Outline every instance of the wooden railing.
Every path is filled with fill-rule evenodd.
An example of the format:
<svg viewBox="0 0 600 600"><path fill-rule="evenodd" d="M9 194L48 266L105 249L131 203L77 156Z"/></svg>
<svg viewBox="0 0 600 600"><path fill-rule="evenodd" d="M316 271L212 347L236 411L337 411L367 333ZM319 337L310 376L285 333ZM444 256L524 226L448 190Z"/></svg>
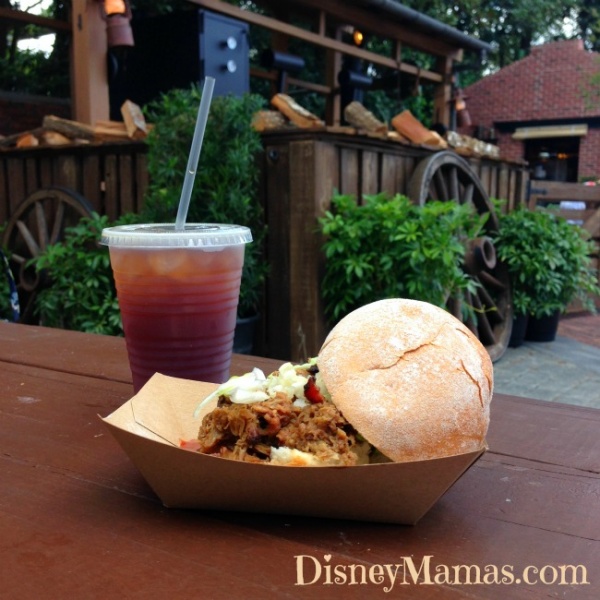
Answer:
<svg viewBox="0 0 600 600"><path fill-rule="evenodd" d="M549 181L531 180L529 185L528 206L532 209L539 205L546 205L559 204L559 214L563 217L579 224L588 231L592 239L598 243L600 249L600 186L588 186L580 184Z"/></svg>
<svg viewBox="0 0 600 600"><path fill-rule="evenodd" d="M591 186L575 183L567 183L551 181L529 180L528 208L534 209L538 206L545 206L558 205L558 214L568 220L581 226L589 233L590 237L596 244L596 252L593 256L593 265L596 271L600 283L600 185ZM578 311L578 305L569 308L569 312Z"/></svg>

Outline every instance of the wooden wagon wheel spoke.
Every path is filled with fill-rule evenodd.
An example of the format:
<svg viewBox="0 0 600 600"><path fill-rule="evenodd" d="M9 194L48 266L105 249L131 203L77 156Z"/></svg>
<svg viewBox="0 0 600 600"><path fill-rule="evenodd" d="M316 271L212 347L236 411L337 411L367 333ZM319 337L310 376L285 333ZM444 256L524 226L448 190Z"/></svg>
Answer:
<svg viewBox="0 0 600 600"><path fill-rule="evenodd" d="M10 263L17 285L22 309L21 322L35 323L33 315L34 303L37 293L47 284L45 275L37 271L30 261L40 255L48 246L61 240L67 227L76 225L81 218L92 214L93 209L83 197L71 190L56 187L39 190L27 197L17 208L8 222L2 238L2 245L8 249Z"/></svg>
<svg viewBox="0 0 600 600"><path fill-rule="evenodd" d="M460 194L459 183L458 172L456 168L450 168L448 176L450 193L448 199L452 199L460 201Z"/></svg>
<svg viewBox="0 0 600 600"><path fill-rule="evenodd" d="M471 184L466 185L464 191L462 198L462 203L467 204L472 203L473 201L475 186Z"/></svg>
<svg viewBox="0 0 600 600"><path fill-rule="evenodd" d="M64 224L66 209L64 203L59 203L56 211L52 231L50 235L49 242L51 244L55 244L60 238L62 234L64 228Z"/></svg>
<svg viewBox="0 0 600 600"><path fill-rule="evenodd" d="M444 176L441 170L435 173L435 181L436 197L439 199L448 200L448 190Z"/></svg>
<svg viewBox="0 0 600 600"><path fill-rule="evenodd" d="M44 210L44 208L41 202L37 202L34 206L38 237L39 242L39 246L41 250L45 250L48 245L48 225L46 216Z"/></svg>
<svg viewBox="0 0 600 600"><path fill-rule="evenodd" d="M509 276L505 265L495 260L495 253L489 235L497 231L498 221L483 185L466 160L451 151L443 151L432 155L418 163L409 183L408 195L415 202L421 204L433 199L445 201L454 200L461 204L472 204L479 214L489 214L481 239L470 241L462 268L478 286L475 293L466 292L462 300L458 298L449 299L447 309L465 323L479 338L486 348L493 361L498 360L504 353L507 347L512 327L512 302Z"/></svg>
<svg viewBox="0 0 600 600"><path fill-rule="evenodd" d="M481 303L485 308L486 313L488 320L493 321L498 323L504 321L504 311L498 307L495 301L484 287L478 287L477 294Z"/></svg>
<svg viewBox="0 0 600 600"><path fill-rule="evenodd" d="M28 249L30 257L31 258L39 256L40 252L40 247L36 240L34 235L29 229L27 225L22 221L16 221L16 227Z"/></svg>

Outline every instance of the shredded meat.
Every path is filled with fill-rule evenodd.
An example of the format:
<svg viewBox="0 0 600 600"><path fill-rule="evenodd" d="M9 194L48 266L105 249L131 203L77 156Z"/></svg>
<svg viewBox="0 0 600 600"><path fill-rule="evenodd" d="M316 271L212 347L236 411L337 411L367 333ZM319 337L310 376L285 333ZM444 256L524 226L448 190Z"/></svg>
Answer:
<svg viewBox="0 0 600 600"><path fill-rule="evenodd" d="M218 406L204 417L198 436L200 452L248 462L266 462L270 460L271 448L284 447L310 453L325 461L334 460L339 465L355 465L358 461L356 432L332 403L326 402L301 407L295 406L284 394L278 394L275 398L251 404L233 404L224 395L219 399Z"/></svg>

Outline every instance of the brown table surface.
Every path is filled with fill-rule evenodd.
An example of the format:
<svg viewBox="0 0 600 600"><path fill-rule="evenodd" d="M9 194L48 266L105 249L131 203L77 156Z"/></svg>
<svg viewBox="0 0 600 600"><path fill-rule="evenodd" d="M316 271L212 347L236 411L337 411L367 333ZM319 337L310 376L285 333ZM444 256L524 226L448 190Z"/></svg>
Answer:
<svg viewBox="0 0 600 600"><path fill-rule="evenodd" d="M235 599L408 597L413 598L600 598L600 410L495 394L486 454L450 489L415 527L295 517L178 510L163 507L98 417L110 414L133 394L123 339L0 322L0 597L12 600L37 598L60 599L164 598ZM232 371L240 373L258 365L267 371L281 362L236 355ZM483 579L503 570L514 580L526 577L529 582L494 584ZM390 584L386 565L402 565L390 592L384 591ZM466 565L481 572L481 583L467 584ZM424 568L414 584L410 565ZM366 572L366 580L352 583L351 574ZM304 581L300 580L299 567L304 566ZM317 567L322 573L313 584Z"/></svg>

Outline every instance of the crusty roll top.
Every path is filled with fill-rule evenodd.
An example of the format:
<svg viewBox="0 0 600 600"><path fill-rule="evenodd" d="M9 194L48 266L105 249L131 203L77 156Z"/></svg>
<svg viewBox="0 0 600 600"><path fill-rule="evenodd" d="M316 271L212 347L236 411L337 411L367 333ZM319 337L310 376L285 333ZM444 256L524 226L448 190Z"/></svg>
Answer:
<svg viewBox="0 0 600 600"><path fill-rule="evenodd" d="M342 319L329 334L319 354L319 366L323 379L334 402L346 418L364 438L390 459L397 462L421 460L475 451L483 448L489 421L489 407L493 390L493 367L487 351L467 327L449 313L429 303L404 299L390 299L376 302L360 308Z"/></svg>

